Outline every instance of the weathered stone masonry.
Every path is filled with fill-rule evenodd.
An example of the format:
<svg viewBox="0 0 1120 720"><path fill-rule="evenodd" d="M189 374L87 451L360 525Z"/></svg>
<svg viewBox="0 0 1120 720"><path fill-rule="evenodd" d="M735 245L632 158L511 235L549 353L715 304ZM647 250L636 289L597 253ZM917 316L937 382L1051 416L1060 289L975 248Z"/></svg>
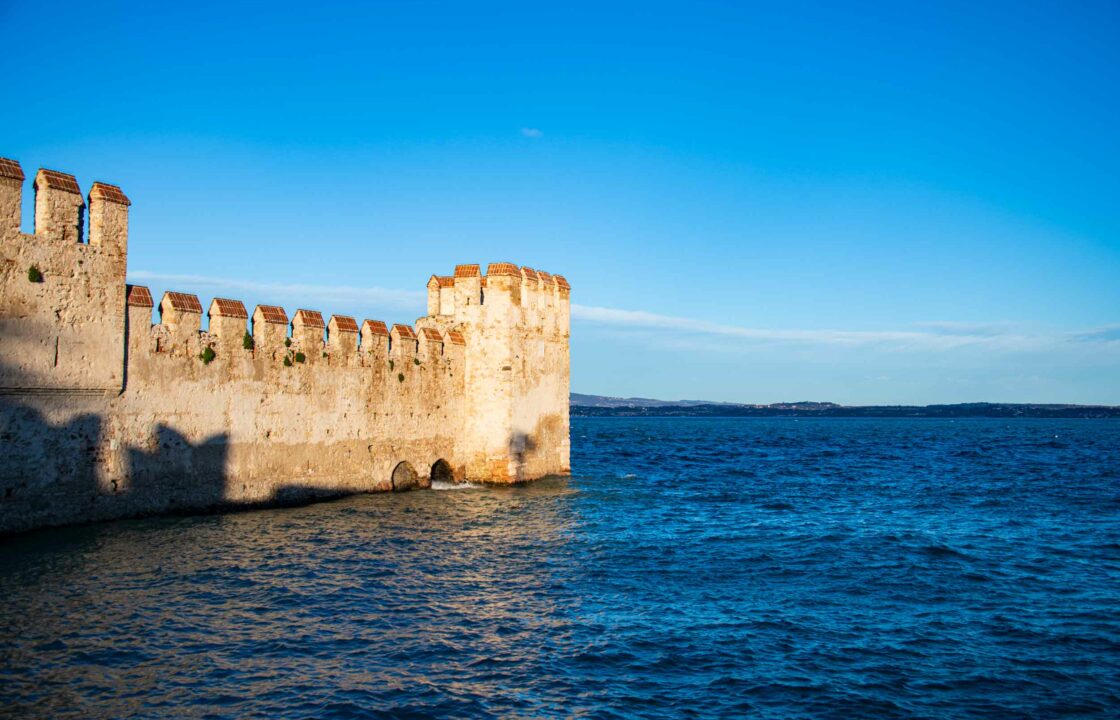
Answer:
<svg viewBox="0 0 1120 720"><path fill-rule="evenodd" d="M152 325L154 300L146 287L125 285L129 202L119 187L95 182L84 199L74 176L42 169L35 176L35 234L19 231L23 172L17 162L0 158L0 534L51 525L152 513L295 501L315 497L426 486L432 478L509 483L569 472L569 285L564 278L507 263L457 266L452 276L433 276L428 283L428 314L412 326L338 316L300 308L290 319L282 307L260 305L250 314L239 300L216 298L205 308L195 295L168 291L158 303L160 323ZM203 311L209 315L208 331L200 330Z"/></svg>

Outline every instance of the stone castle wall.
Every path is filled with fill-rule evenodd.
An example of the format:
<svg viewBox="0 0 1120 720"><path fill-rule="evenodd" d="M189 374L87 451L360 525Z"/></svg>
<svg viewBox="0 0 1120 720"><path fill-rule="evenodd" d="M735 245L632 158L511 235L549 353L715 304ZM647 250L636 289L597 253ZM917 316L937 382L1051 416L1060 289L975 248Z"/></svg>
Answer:
<svg viewBox="0 0 1120 720"><path fill-rule="evenodd" d="M428 280L429 314L408 327L299 310L290 318L283 308L262 305L251 313L236 299L215 299L205 308L195 295L168 292L158 303L159 323L152 324L153 299L146 287L125 285L129 200L118 187L97 182L84 199L73 176L42 170L35 177L35 234L19 232L23 172L15 161L0 159L0 534L42 526L154 513L300 501L316 497L427 486L432 479L508 483L568 472L569 286L564 278L506 263L458 266L453 274ZM201 331L202 312L209 314L209 330Z"/></svg>

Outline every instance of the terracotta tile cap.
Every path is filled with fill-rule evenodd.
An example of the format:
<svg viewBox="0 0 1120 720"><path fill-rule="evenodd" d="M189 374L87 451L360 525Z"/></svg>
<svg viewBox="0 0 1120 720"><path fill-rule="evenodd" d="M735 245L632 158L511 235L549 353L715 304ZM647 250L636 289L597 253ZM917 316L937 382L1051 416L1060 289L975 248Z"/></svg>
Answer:
<svg viewBox="0 0 1120 720"><path fill-rule="evenodd" d="M435 276L440 288L449 287L454 287L455 282L454 277L450 276Z"/></svg>
<svg viewBox="0 0 1120 720"><path fill-rule="evenodd" d="M527 266L521 268L524 279L529 280L535 281L539 281L539 276L536 270Z"/></svg>
<svg viewBox="0 0 1120 720"><path fill-rule="evenodd" d="M152 308L154 305L152 296L149 289L145 286L129 285L127 295L127 304L130 306Z"/></svg>
<svg viewBox="0 0 1120 720"><path fill-rule="evenodd" d="M223 298L214 298L209 309L209 314L213 316L248 319L248 315L245 307L242 301Z"/></svg>
<svg viewBox="0 0 1120 720"><path fill-rule="evenodd" d="M49 188L71 193L81 195L81 192L75 177L68 174L46 169L40 169L37 175L35 183L37 188L40 181Z"/></svg>
<svg viewBox="0 0 1120 720"><path fill-rule="evenodd" d="M169 291L164 294L164 301L168 302L171 308L177 311L197 314L202 315L202 308L200 302L197 296L192 294Z"/></svg>
<svg viewBox="0 0 1120 720"><path fill-rule="evenodd" d="M258 305L254 314L254 319L258 311L261 315L261 319L268 324L288 325L288 318L284 309L280 306Z"/></svg>
<svg viewBox="0 0 1120 720"><path fill-rule="evenodd" d="M519 268L514 264L506 262L492 263L488 265L487 276L503 276L516 277L520 278L521 274Z"/></svg>
<svg viewBox="0 0 1120 720"><path fill-rule="evenodd" d="M118 186L100 182L94 182L91 189L90 197L128 206L132 203Z"/></svg>
<svg viewBox="0 0 1120 720"><path fill-rule="evenodd" d="M22 182L25 178L24 174L20 165L17 161L5 158L0 158L0 177L16 180Z"/></svg>
<svg viewBox="0 0 1120 720"><path fill-rule="evenodd" d="M456 331L448 331L448 338L452 344L459 345L466 345L465 340L463 336L460 332Z"/></svg>
<svg viewBox="0 0 1120 720"><path fill-rule="evenodd" d="M544 271L538 271L538 275L540 280L542 284L550 285L554 284L553 276L551 274Z"/></svg>
<svg viewBox="0 0 1120 720"><path fill-rule="evenodd" d="M325 324L321 313L318 311L302 309L298 309L293 321L294 323L297 322L303 326L308 327L324 328Z"/></svg>
<svg viewBox="0 0 1120 720"><path fill-rule="evenodd" d="M393 328L403 339L416 339L416 334L410 326L401 324L394 324Z"/></svg>
<svg viewBox="0 0 1120 720"><path fill-rule="evenodd" d="M479 264L465 264L455 266L454 277L456 278L465 277L479 277L481 274Z"/></svg>
<svg viewBox="0 0 1120 720"><path fill-rule="evenodd" d="M363 331L367 331L371 334L381 336L389 336L389 331L386 325L383 321L366 319L362 324Z"/></svg>
<svg viewBox="0 0 1120 720"><path fill-rule="evenodd" d="M333 315L331 319L331 323L334 327L335 331L340 332L352 333L357 334L359 331L355 318L349 316Z"/></svg>
<svg viewBox="0 0 1120 720"><path fill-rule="evenodd" d="M553 276L556 283L561 289L566 290L570 290L571 286L564 276L560 275Z"/></svg>
<svg viewBox="0 0 1120 720"><path fill-rule="evenodd" d="M443 343L443 337L439 330L434 328L426 327L421 330L427 341Z"/></svg>

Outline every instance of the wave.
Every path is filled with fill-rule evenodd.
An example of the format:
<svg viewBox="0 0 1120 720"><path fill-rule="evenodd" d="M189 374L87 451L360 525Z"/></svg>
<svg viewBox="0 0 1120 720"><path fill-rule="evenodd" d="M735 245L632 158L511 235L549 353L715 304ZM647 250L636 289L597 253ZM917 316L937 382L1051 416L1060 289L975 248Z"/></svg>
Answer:
<svg viewBox="0 0 1120 720"><path fill-rule="evenodd" d="M432 481L430 489L438 491L460 490L484 488L484 485L470 482L459 482L461 483L442 481Z"/></svg>

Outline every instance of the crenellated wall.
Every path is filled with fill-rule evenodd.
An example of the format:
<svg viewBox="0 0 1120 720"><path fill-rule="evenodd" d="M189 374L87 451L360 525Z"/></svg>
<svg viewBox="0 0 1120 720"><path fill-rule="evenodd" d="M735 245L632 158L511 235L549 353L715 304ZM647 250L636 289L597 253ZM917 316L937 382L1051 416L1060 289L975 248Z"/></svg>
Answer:
<svg viewBox="0 0 1120 720"><path fill-rule="evenodd" d="M125 284L129 200L118 187L96 182L84 199L73 176L42 170L36 176L35 234L20 233L19 208L24 176L17 162L0 159L0 500L0 532L140 514L299 501L315 497L426 486L433 479L508 483L568 472L568 305L569 287L565 279L507 263L457 266L453 276L434 276L429 283L429 314L409 326L297 309L291 317L282 307L262 305L249 312L238 299L214 298L207 306L190 293L169 292L157 301L145 287ZM203 311L209 315L208 331L201 331Z"/></svg>

